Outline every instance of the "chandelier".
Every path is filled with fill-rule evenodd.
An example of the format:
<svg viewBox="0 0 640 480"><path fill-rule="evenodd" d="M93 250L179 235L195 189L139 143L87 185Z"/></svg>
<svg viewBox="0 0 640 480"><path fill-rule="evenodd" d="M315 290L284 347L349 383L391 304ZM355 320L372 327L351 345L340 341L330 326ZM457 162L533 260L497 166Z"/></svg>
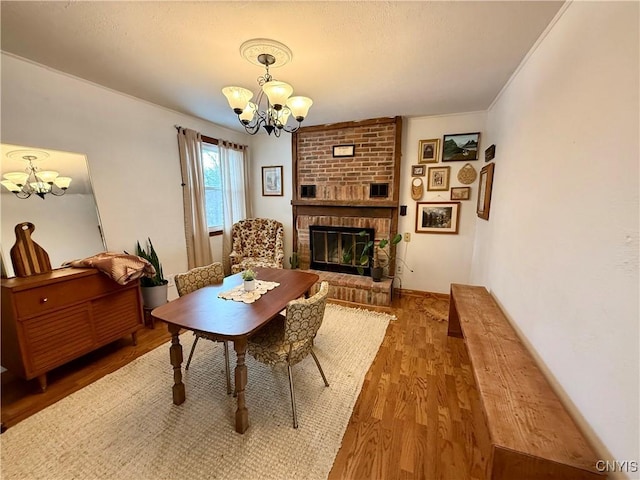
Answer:
<svg viewBox="0 0 640 480"><path fill-rule="evenodd" d="M28 163L24 172L10 172L3 175L4 180L0 181L0 183L19 198L24 200L34 194L44 199L46 194L51 194L56 196L60 196L65 194L72 180L70 177L61 177L58 172L50 170L43 171L33 163L47 157L46 152L39 152L39 156L32 154L36 152L30 152L30 154L22 155L21 159ZM22 153L20 152L9 152L8 157L13 158Z"/></svg>
<svg viewBox="0 0 640 480"><path fill-rule="evenodd" d="M301 123L306 117L313 102L310 98L302 96L291 96L293 92L293 87L285 82L275 80L269 72L270 67L277 68L289 62L293 56L288 47L276 41L265 39L253 39L242 44L240 50L242 56L254 64L263 66L267 72L263 75L258 77L257 82L261 88L254 102L250 102L254 95L250 90L236 86L223 87L222 92L247 133L254 135L259 132L261 125L269 135L273 133L278 138L283 130L288 133L295 133L300 127ZM290 117L296 121L297 125L287 124Z"/></svg>

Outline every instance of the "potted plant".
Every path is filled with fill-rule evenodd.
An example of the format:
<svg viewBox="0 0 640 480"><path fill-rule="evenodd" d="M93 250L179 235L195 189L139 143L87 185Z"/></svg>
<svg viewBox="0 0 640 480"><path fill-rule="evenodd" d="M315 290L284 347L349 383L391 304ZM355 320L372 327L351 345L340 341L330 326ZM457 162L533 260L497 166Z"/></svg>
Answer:
<svg viewBox="0 0 640 480"><path fill-rule="evenodd" d="M255 280L257 276L255 272L250 268L248 268L241 273L241 276L244 281L244 291L249 292L255 290Z"/></svg>
<svg viewBox="0 0 640 480"><path fill-rule="evenodd" d="M163 273L162 266L150 238L148 238L146 250L141 247L139 240L136 245L136 255L150 262L155 270L155 275L151 277L141 277L141 291L145 308L154 308L167 302L168 280L164 278Z"/></svg>
<svg viewBox="0 0 640 480"><path fill-rule="evenodd" d="M384 268L388 267L396 256L391 254L390 249L399 243L402 239L402 234L397 234L389 239L382 239L378 241L370 240L366 242L359 242L355 244L363 247L357 262L357 266L358 272L362 275L364 272L364 268L370 264L371 255L373 255L373 264L371 274L373 281L381 281L384 272ZM352 247L343 253L343 263L351 263L353 258ZM368 234L364 231L362 231L357 234L363 238Z"/></svg>

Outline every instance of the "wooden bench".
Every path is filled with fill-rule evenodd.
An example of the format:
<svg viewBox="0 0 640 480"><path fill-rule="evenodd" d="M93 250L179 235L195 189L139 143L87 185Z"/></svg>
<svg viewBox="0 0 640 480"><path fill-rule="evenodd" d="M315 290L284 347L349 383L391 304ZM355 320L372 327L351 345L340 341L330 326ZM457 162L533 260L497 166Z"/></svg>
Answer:
<svg viewBox="0 0 640 480"><path fill-rule="evenodd" d="M483 411L484 425L474 426L485 430L478 435L481 450L486 462L485 478L493 480L501 479L518 480L563 479L602 479L607 477L596 470L597 456L558 398L532 356L520 339L494 299L484 287L451 284L448 335L464 338L471 363Z"/></svg>

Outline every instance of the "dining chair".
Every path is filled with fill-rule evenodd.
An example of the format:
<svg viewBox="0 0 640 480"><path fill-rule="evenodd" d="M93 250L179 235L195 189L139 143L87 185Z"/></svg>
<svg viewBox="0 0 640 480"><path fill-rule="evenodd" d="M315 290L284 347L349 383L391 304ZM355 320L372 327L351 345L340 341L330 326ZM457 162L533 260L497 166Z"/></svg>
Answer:
<svg viewBox="0 0 640 480"><path fill-rule="evenodd" d="M288 302L285 316L280 314L248 340L248 352L259 362L271 365L286 364L288 371L294 428L298 428L297 416L292 371L291 367L304 359L310 354L314 360L326 387L330 386L320 364L313 350L313 341L322 323L329 289L329 282L322 282L320 288L316 294L309 298L296 299Z"/></svg>
<svg viewBox="0 0 640 480"><path fill-rule="evenodd" d="M215 262L209 265L200 267L196 267L184 273L176 274L174 278L179 297L185 295L209 285L221 283L224 278L223 264L219 262ZM201 337L215 342L219 342L223 343L224 351L226 380L228 394L232 393L230 377L228 342L205 332L194 331L195 338L187 361L185 369L188 370L198 341Z"/></svg>

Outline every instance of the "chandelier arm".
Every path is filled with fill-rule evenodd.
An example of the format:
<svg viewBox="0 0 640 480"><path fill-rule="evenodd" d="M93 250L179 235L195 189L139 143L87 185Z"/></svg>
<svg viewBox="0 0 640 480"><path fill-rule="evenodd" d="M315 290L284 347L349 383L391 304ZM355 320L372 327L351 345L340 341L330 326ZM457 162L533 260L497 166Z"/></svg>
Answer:
<svg viewBox="0 0 640 480"><path fill-rule="evenodd" d="M293 133L297 132L300 128L301 126L301 122L298 122L297 126L293 127L290 127L286 125L283 128L284 131L288 133Z"/></svg>
<svg viewBox="0 0 640 480"><path fill-rule="evenodd" d="M14 192L14 195L20 199L25 199L30 197L32 192L26 191L23 189L18 192Z"/></svg>

